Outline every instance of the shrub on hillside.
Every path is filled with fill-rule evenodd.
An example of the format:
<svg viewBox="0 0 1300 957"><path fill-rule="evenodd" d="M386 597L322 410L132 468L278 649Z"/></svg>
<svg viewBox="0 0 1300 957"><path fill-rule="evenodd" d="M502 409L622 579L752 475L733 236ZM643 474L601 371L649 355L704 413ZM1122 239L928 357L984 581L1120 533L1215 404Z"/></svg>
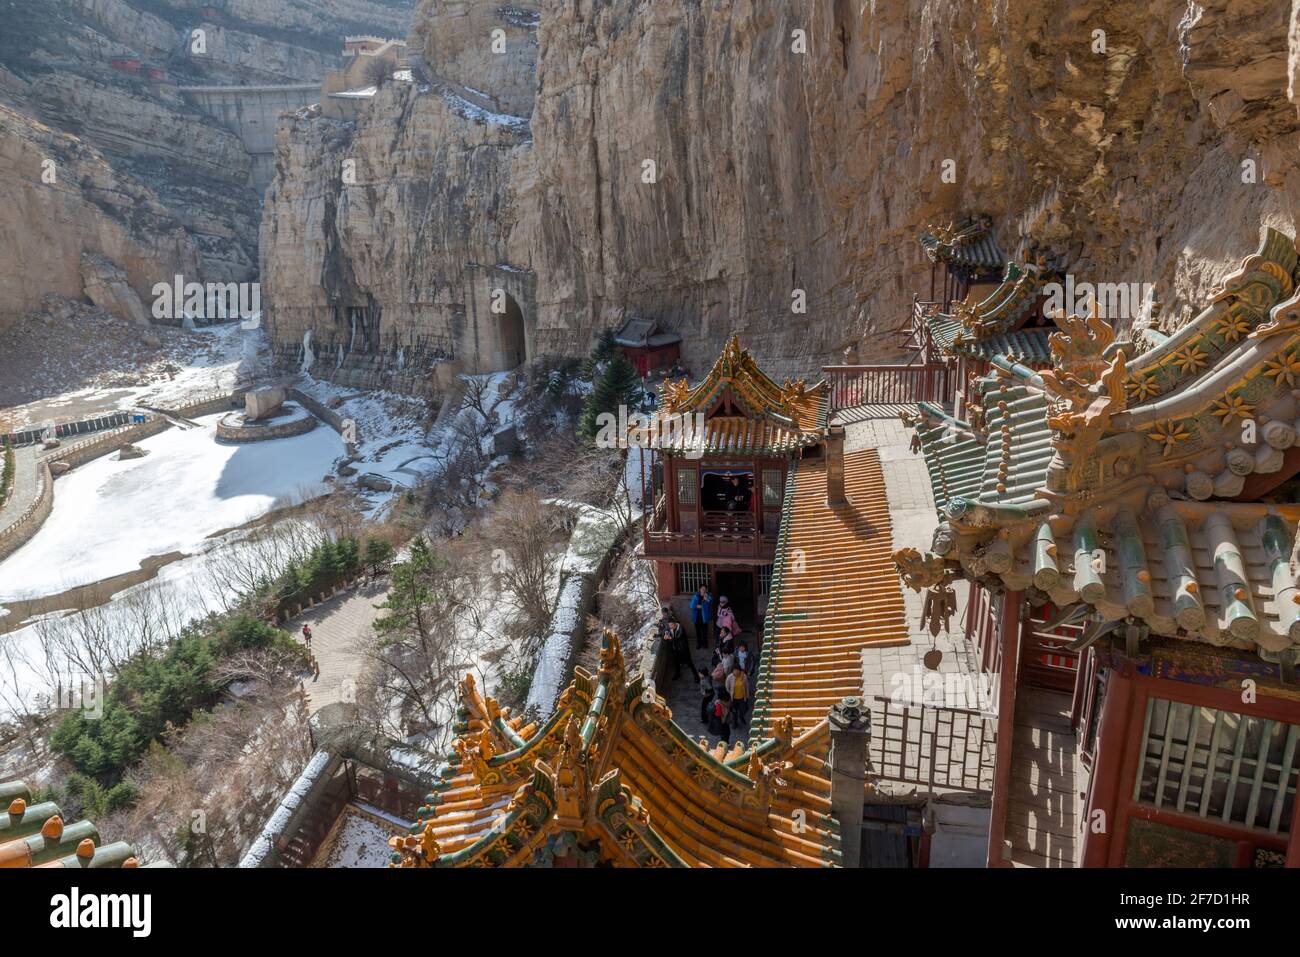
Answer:
<svg viewBox="0 0 1300 957"><path fill-rule="evenodd" d="M77 771L110 789L119 782L123 771L140 759L152 742L160 739L169 728L185 724L196 711L212 706L221 691L213 672L218 661L237 652L275 647L290 650L301 658L302 651L287 634L255 618L242 614L223 620L215 630L206 631L211 622L189 627L158 657L142 651L121 667L104 697L102 715L89 718L87 711L76 711L61 720L51 738L51 747L69 760Z"/></svg>

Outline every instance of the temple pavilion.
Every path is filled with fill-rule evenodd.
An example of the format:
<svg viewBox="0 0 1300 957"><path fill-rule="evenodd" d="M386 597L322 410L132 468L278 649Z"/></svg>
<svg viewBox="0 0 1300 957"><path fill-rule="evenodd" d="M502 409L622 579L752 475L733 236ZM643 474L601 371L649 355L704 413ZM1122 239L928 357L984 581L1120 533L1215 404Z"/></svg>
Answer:
<svg viewBox="0 0 1300 957"><path fill-rule="evenodd" d="M960 415L971 401L972 382L988 374L994 361L1013 361L1038 370L1052 363L1048 339L1055 326L1046 311L1045 285L1062 278L1058 257L1027 250L1020 257L1008 258L994 237L991 218L985 216L969 218L962 226L928 227L918 239L931 264L930 299L915 302L908 344L920 366L938 362L954 366L960 389L955 398L956 410Z"/></svg>
<svg viewBox="0 0 1300 957"><path fill-rule="evenodd" d="M942 596L958 578L973 583L966 628L991 672L1000 673L998 754L990 842L991 867L1076 842L1075 834L1004 834L1008 805L1026 768L1039 775L1028 787L1042 802L1059 802L1083 836L1073 862L1089 866L1300 866L1296 790L1300 761L1300 688L1294 678L1300 627L1295 533L1300 522L1300 305L1298 255L1292 238L1266 228L1258 252L1244 260L1200 314L1158 344L1126 342L1098 315L1056 317L1048 365L1036 369L1001 355L975 383L975 414L960 418L935 404L921 403L914 423L939 513L929 550L901 549L894 557L907 585ZM1060 696L1078 766L1073 782L1031 768L1033 743L1012 731L1045 688Z"/></svg>
<svg viewBox="0 0 1300 957"><path fill-rule="evenodd" d="M727 746L692 737L679 726L655 682L666 683L662 653L634 674L627 671L617 636L605 633L596 674L579 667L552 714L535 723L508 715L467 676L461 685L458 736L410 833L391 840L396 866L857 867L862 848L870 730L868 707L861 699L863 649L908 643L902 594L891 560L891 524L877 450L845 451L844 427L827 424L828 387L773 382L733 338L706 377L694 387L683 381L666 383L657 416L636 441L655 453L641 558L655 563L661 597L681 604L699 582L729 593L745 626L755 589L771 590L759 654L749 738ZM661 427L667 417L688 415L704 426L692 437Z"/></svg>
<svg viewBox="0 0 1300 957"><path fill-rule="evenodd" d="M715 595L727 595L743 625L754 622L770 593L773 568L792 469L798 461L821 457L827 436L828 389L823 382L807 388L801 380L778 385L759 368L752 355L733 336L707 375L693 386L683 379L664 383L660 403L650 423L629 433L629 442L649 449L642 483L655 507L644 512L641 556L655 563L659 595L664 602L677 598L679 606L703 584Z"/></svg>

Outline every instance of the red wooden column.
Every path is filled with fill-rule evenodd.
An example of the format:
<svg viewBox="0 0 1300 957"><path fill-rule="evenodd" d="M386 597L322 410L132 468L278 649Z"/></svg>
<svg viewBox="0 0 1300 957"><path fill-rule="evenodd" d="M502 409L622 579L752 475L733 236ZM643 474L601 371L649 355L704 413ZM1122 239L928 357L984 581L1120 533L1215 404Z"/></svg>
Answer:
<svg viewBox="0 0 1300 957"><path fill-rule="evenodd" d="M1126 664L1123 669L1112 668L1107 672L1105 694L1094 752L1094 764L1091 776L1083 826L1080 867L1107 867L1110 862L1114 832L1119 824L1120 806L1128 797L1120 793L1127 739L1129 735L1137 689ZM1103 816L1098 819L1098 830L1094 831L1093 820L1099 810Z"/></svg>
<svg viewBox="0 0 1300 957"><path fill-rule="evenodd" d="M1290 833L1285 866L1289 868L1300 868L1300 800L1296 800L1294 804Z"/></svg>
<svg viewBox="0 0 1300 957"><path fill-rule="evenodd" d="M1002 857L1010 786L1010 778L1014 747L1014 717L1021 623L1020 616L1023 592L1007 590L1003 593L999 619L999 640L1001 667L999 675L997 745L987 858L988 867L1006 867L1011 865Z"/></svg>

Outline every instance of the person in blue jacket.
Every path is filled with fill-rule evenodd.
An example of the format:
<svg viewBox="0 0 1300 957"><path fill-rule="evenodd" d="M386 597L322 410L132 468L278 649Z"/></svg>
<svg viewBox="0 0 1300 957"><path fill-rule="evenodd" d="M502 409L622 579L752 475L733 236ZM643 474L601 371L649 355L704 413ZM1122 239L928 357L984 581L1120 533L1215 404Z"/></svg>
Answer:
<svg viewBox="0 0 1300 957"><path fill-rule="evenodd" d="M711 629L713 618L713 599L706 585L700 585L696 594L692 596L690 604L696 637L696 647L701 649L709 647L711 636Z"/></svg>

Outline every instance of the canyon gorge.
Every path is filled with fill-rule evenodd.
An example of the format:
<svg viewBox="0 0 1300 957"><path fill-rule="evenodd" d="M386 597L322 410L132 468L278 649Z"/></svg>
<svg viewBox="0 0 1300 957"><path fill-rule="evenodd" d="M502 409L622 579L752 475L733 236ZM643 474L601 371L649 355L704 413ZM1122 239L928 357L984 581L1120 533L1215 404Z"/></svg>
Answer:
<svg viewBox="0 0 1300 957"><path fill-rule="evenodd" d="M699 367L733 330L779 373L809 374L853 347L861 358L890 358L929 268L915 237L926 226L987 214L1003 249L1056 256L1079 278L1155 284L1157 305L1136 321L1173 329L1199 308L1220 278L1254 249L1262 224L1293 232L1300 195L1296 77L1300 69L1300 5L1253 0L1207 2L851 0L644 2L640 0L548 0L508 4L455 0L235 0L212 9L207 57L173 56L206 6L188 0L57 0L0 48L0 151L15 174L1 218L5 318L41 307L38 290L76 298L125 283L147 304L151 286L179 272L203 279L260 279L268 333L284 369L312 358L368 382L395 375L407 391L436 391L451 371L506 369L526 357L585 354L595 332L644 315L681 334L686 364ZM311 83L335 63L343 36L359 30L409 38L410 75L382 85L351 120L310 107L280 117L271 183L260 207L249 158L237 137L170 90L109 70L119 45L167 66L178 84ZM59 184L42 183L42 160L55 159Z"/></svg>

